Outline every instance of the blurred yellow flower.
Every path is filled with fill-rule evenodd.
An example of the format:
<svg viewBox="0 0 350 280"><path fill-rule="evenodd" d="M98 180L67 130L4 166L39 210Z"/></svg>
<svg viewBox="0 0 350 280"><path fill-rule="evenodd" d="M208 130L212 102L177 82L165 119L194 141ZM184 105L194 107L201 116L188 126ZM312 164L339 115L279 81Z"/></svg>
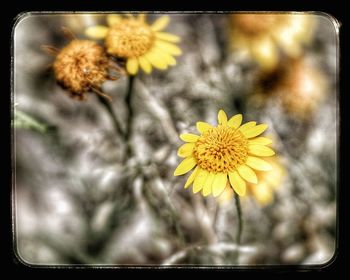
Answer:
<svg viewBox="0 0 350 280"><path fill-rule="evenodd" d="M254 91L254 93L249 101L259 106L264 104L268 99L268 97L278 98L284 110L291 116L301 119L309 119L325 98L329 84L326 76L316 67L311 63L313 62L302 57L295 59L284 59L280 65L274 71L264 74L257 78L257 87Z"/></svg>
<svg viewBox="0 0 350 280"><path fill-rule="evenodd" d="M130 75L134 75L138 73L139 68L148 73L152 72L152 67L163 70L167 69L169 66L176 65L176 61L174 57L182 54L181 49L175 44L181 40L178 36L162 31L168 24L170 20L168 16L159 17L151 26L145 20L145 14L140 14L137 16L127 15L123 17L120 15L108 15L107 18L108 27L99 25L87 28L85 34L89 37L95 39L104 39L106 48L108 53L119 58L126 59L126 67L127 71Z"/></svg>
<svg viewBox="0 0 350 280"><path fill-rule="evenodd" d="M87 27L95 24L104 17L103 14L92 14L86 13L88 14L67 14L62 17L60 17L61 22L59 23L63 26L64 26L73 32L73 33L78 34L84 33L84 32Z"/></svg>
<svg viewBox="0 0 350 280"><path fill-rule="evenodd" d="M254 170L266 171L272 168L270 164L261 158L271 156L275 154L271 148L266 146L273 141L264 137L256 137L267 129L267 124L262 124L256 125L255 120L242 125L242 115L238 114L228 119L226 113L221 109L218 114L218 126L214 127L207 123L203 122L197 122L196 126L200 135L192 134L188 133L180 135L180 138L187 143L181 146L178 150L178 156L185 158L178 166L174 172L174 176L183 175L196 167L185 183L185 188L189 187L193 182L193 192L196 193L200 191L206 196L212 193L215 197L219 196L224 190L226 186L231 186L238 195L243 196L246 192L246 181L255 184L259 181Z"/></svg>
<svg viewBox="0 0 350 280"><path fill-rule="evenodd" d="M326 90L328 86L327 79L320 71L307 61L304 59L296 59L298 60L289 61L285 71L280 80L276 88L276 93L280 98L285 111L300 118L310 118L310 116L324 99L326 94Z"/></svg>
<svg viewBox="0 0 350 280"><path fill-rule="evenodd" d="M274 199L274 193L282 183L285 175L285 169L277 157L273 157L266 159L272 167L272 170L265 172L256 171L256 174L258 178L258 184L247 183L247 196L253 197L261 207L263 207L272 203ZM226 187L223 193L217 198L219 203L223 203L231 200L233 196L233 192L231 188Z"/></svg>
<svg viewBox="0 0 350 280"><path fill-rule="evenodd" d="M246 54L254 60L265 70L272 70L278 63L280 49L288 56L297 58L302 52L302 45L310 42L312 38L315 22L313 15L293 14L230 14L231 32L231 46L233 50L240 51Z"/></svg>

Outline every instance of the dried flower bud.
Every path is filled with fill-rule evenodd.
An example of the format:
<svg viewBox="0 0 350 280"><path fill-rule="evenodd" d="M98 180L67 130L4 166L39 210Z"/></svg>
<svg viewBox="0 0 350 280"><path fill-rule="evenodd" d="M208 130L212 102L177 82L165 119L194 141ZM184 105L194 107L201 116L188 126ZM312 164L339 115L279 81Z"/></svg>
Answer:
<svg viewBox="0 0 350 280"><path fill-rule="evenodd" d="M68 45L58 52L53 67L56 80L60 85L68 90L72 97L82 100L86 98L86 93L92 90L97 92L105 80L110 79L108 72L109 64L109 60L103 47L92 41L86 40L72 40Z"/></svg>

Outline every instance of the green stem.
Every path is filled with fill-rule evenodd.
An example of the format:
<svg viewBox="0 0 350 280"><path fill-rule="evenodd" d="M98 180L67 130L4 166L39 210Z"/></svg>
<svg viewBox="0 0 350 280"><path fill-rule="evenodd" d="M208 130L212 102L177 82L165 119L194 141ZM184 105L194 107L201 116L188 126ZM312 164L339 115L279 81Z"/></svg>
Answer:
<svg viewBox="0 0 350 280"><path fill-rule="evenodd" d="M23 112L17 109L15 109L14 117L15 117L13 125L14 127L25 128L31 128L40 132L40 133L44 133L47 131L47 127L46 125L39 122L30 116Z"/></svg>
<svg viewBox="0 0 350 280"><path fill-rule="evenodd" d="M237 249L235 257L237 263L238 263L239 255L239 249L241 242L241 238L243 227L243 222L242 211L240 202L240 198L238 194L236 192L235 194L235 204L237 212L238 220L238 226L236 234L236 239Z"/></svg>
<svg viewBox="0 0 350 280"><path fill-rule="evenodd" d="M104 107L107 111L113 123L115 129L118 134L122 137L124 137L124 134L122 130L118 120L112 106L110 101L109 101L105 98L103 96L97 95L98 98L100 102Z"/></svg>
<svg viewBox="0 0 350 280"><path fill-rule="evenodd" d="M127 118L125 135L125 139L127 147L126 150L125 160L127 160L133 152L130 140L132 133L132 129L134 113L132 105L133 88L135 76L129 76L128 83L127 91L125 97L125 102L128 110L128 114Z"/></svg>

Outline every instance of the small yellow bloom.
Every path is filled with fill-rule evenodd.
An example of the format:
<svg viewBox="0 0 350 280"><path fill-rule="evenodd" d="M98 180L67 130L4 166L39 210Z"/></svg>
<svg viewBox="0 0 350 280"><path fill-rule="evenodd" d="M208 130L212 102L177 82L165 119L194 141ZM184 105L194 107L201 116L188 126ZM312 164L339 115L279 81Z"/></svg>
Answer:
<svg viewBox="0 0 350 280"><path fill-rule="evenodd" d="M313 15L291 14L234 14L230 16L231 28L231 45L232 49L246 54L253 59L265 70L271 70L276 66L279 60L279 53L281 49L288 57L298 57L302 52L302 48L303 44L307 44L311 41L315 25L315 21Z"/></svg>
<svg viewBox="0 0 350 280"><path fill-rule="evenodd" d="M244 196L246 192L246 181L254 184L258 183L258 179L254 170L266 171L271 169L271 165L260 157L268 157L275 154L273 150L266 145L271 143L270 139L263 137L257 137L267 129L267 124L257 124L253 121L241 125L242 121L242 115L238 114L229 119L224 111L220 110L218 114L218 126L214 127L207 123L203 122L197 122L196 126L200 135L187 133L179 135L183 141L187 142L178 149L178 156L185 158L178 166L174 172L174 176L182 175L195 168L185 183L185 188L189 187L193 182L193 193L201 191L204 196L212 194L216 197L220 195L224 190L226 186L231 186L238 195Z"/></svg>
<svg viewBox="0 0 350 280"><path fill-rule="evenodd" d="M169 66L176 65L176 61L174 57L182 54L181 49L175 44L181 40L178 36L162 31L169 24L169 16L164 16L160 17L151 25L145 22L145 14L140 14L136 17L131 15L127 17L123 17L119 15L111 15L107 16L108 26L93 26L88 28L85 33L89 37L95 39L104 39L107 50L109 54L126 60L126 69L130 75L136 75L140 67L145 73L150 73L153 67L158 69L165 70Z"/></svg>

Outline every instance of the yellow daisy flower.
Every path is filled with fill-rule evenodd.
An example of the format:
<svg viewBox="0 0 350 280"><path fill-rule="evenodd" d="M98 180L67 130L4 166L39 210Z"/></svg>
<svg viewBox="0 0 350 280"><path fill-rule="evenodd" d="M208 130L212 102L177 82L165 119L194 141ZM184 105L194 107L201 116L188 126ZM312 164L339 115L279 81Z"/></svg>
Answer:
<svg viewBox="0 0 350 280"><path fill-rule="evenodd" d="M140 67L145 73L150 73L153 67L159 69L164 70L171 66L176 65L176 61L174 57L182 54L181 49L175 44L181 40L178 36L162 31L169 24L169 16L164 16L160 17L151 25L145 22L145 14L140 14L136 16L129 15L125 17L118 15L108 15L107 18L108 27L99 25L90 27L85 32L88 37L95 39L104 39L107 52L111 55L121 58L126 59L126 68L128 73L132 75L136 75Z"/></svg>
<svg viewBox="0 0 350 280"><path fill-rule="evenodd" d="M313 15L291 14L234 14L230 16L231 28L231 46L233 50L244 52L250 57L254 59L263 69L268 70L272 69L277 65L279 58L279 51L282 50L287 56L296 57L302 53L302 48L303 44L307 44L311 41L315 24Z"/></svg>
<svg viewBox="0 0 350 280"><path fill-rule="evenodd" d="M254 170L266 171L271 169L271 165L266 161L260 158L271 156L275 154L271 148L266 146L271 143L270 139L263 137L256 137L267 129L267 124L262 124L256 125L255 121L248 122L242 125L242 115L238 114L229 119L224 111L220 110L218 114L218 126L214 127L207 123L203 122L197 122L196 126L200 135L192 134L188 133L180 135L180 138L187 143L181 146L178 151L178 156L185 158L178 166L174 172L174 176L182 175L195 168L185 183L185 188L189 187L193 182L193 193L201 191L204 196L212 194L216 197L220 195L224 190L226 186L231 186L238 195L243 196L246 192L246 182L256 184L258 179Z"/></svg>
<svg viewBox="0 0 350 280"><path fill-rule="evenodd" d="M247 183L247 196L253 197L261 207L267 206L273 202L274 198L274 193L281 184L285 175L285 170L278 159L279 158L274 157L266 159L272 167L272 170L265 172L257 171L256 174L258 178L258 184ZM226 187L223 193L217 198L219 203L223 203L227 201L231 201L233 197L233 191L230 187Z"/></svg>

